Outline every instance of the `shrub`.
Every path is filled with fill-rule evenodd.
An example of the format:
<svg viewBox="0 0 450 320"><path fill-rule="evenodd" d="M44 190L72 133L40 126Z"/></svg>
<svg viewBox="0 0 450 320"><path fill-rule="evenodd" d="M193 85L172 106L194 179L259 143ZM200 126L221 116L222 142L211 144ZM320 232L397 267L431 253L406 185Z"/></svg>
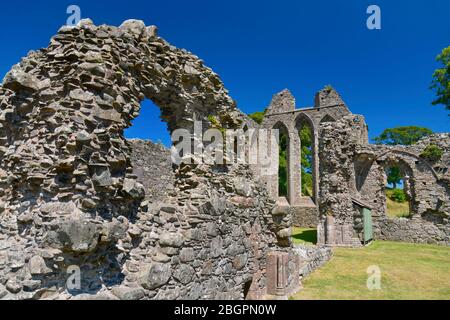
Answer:
<svg viewBox="0 0 450 320"><path fill-rule="evenodd" d="M403 189L393 189L393 190L389 190L387 193L388 197L393 201L400 203L406 202L409 199Z"/></svg>
<svg viewBox="0 0 450 320"><path fill-rule="evenodd" d="M256 112L248 115L252 119L257 123L260 124L262 124L262 122L266 113L266 110L262 112Z"/></svg>
<svg viewBox="0 0 450 320"><path fill-rule="evenodd" d="M423 158L428 160L432 162L435 162L440 160L443 154L443 150L436 145L432 144L430 144L424 149L420 156Z"/></svg>

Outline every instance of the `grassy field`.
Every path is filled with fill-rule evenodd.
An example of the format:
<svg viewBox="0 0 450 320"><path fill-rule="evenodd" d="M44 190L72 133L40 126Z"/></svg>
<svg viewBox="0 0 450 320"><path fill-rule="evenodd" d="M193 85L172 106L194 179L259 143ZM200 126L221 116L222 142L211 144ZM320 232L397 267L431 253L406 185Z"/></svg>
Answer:
<svg viewBox="0 0 450 320"><path fill-rule="evenodd" d="M404 202L402 203L396 202L388 198L386 198L387 210L387 215L392 218L407 217L411 216L410 215L409 202Z"/></svg>
<svg viewBox="0 0 450 320"><path fill-rule="evenodd" d="M293 227L292 230L292 240L294 244L316 244L317 240L317 233L316 229L303 228Z"/></svg>
<svg viewBox="0 0 450 320"><path fill-rule="evenodd" d="M404 202L397 202L393 200L392 196L395 191L399 191L400 190L387 189L385 190L386 194L387 216L391 217L392 218L409 217L410 215L409 200L408 202L407 197Z"/></svg>
<svg viewBox="0 0 450 320"><path fill-rule="evenodd" d="M359 299L365 300L372 299L441 299L450 300L450 248L442 246L414 244L382 241L376 241L367 247L358 249L342 248L335 248L332 260L316 271L303 281L304 289L295 295L291 299L305 300L310 299L348 299L352 300ZM368 278L367 267L377 265L381 271L381 289L370 291L367 287L366 282Z"/></svg>

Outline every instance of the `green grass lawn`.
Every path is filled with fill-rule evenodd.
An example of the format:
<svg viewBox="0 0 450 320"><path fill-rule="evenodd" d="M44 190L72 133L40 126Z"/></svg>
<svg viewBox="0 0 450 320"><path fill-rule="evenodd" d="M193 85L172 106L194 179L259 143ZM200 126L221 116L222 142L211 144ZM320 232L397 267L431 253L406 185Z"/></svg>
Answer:
<svg viewBox="0 0 450 320"><path fill-rule="evenodd" d="M410 213L409 202L404 202L402 203L396 202L388 198L386 198L387 210L387 216L391 217L392 218L409 217Z"/></svg>
<svg viewBox="0 0 450 320"><path fill-rule="evenodd" d="M292 240L294 244L316 244L317 242L317 231L316 229L304 228L293 227L292 230Z"/></svg>
<svg viewBox="0 0 450 320"><path fill-rule="evenodd" d="M316 271L303 281L304 289L294 295L291 299L305 300L310 299L361 299L365 300L372 299L441 299L450 300L450 247L441 246L403 243L398 242L376 241L367 247L354 249L348 248L335 248L332 260ZM381 269L381 289L371 291L367 289L366 282L369 276L366 271L368 267L376 264Z"/></svg>
<svg viewBox="0 0 450 320"><path fill-rule="evenodd" d="M385 191L386 195L387 215L388 216L392 218L397 218L404 217L406 218L410 216L410 211L409 202L406 197L404 202L399 202L392 200L396 198L392 197L395 192L399 192L402 190L398 189L394 190L395 189L386 189Z"/></svg>

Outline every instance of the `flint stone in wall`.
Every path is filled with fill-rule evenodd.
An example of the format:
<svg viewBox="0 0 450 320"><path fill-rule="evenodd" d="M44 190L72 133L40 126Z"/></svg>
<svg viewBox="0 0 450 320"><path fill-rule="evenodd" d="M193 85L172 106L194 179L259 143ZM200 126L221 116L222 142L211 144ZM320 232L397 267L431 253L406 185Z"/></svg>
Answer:
<svg viewBox="0 0 450 320"><path fill-rule="evenodd" d="M113 121L114 122L118 122L118 123L122 121L122 116L118 112L113 109L108 110L104 110L100 108L96 108L93 113L93 116L103 120Z"/></svg>
<svg viewBox="0 0 450 320"><path fill-rule="evenodd" d="M181 264L176 270L173 275L175 279L182 283L183 284L188 284L192 279L195 273L195 271L191 266L186 264Z"/></svg>
<svg viewBox="0 0 450 320"><path fill-rule="evenodd" d="M160 238L159 242L162 247L167 247L180 248L183 244L185 240L182 234L178 233L163 233L160 237Z"/></svg>
<svg viewBox="0 0 450 320"><path fill-rule="evenodd" d="M193 261L195 257L194 256L194 250L191 248L183 248L180 253L180 261L183 262L188 262Z"/></svg>
<svg viewBox="0 0 450 320"><path fill-rule="evenodd" d="M92 181L97 185L103 187L109 186L113 183L112 182L111 174L107 165L97 164L90 164L89 166L94 172L92 177Z"/></svg>
<svg viewBox="0 0 450 320"><path fill-rule="evenodd" d="M71 220L67 221L64 221L55 226L55 230L50 231L47 236L47 241L49 244L65 250L77 253L85 253L94 251L98 243L99 233L99 229L97 225L90 222L79 220Z"/></svg>
<svg viewBox="0 0 450 320"><path fill-rule="evenodd" d="M212 240L210 246L210 251L211 257L216 258L222 255L223 251L223 240L220 236L213 239Z"/></svg>
<svg viewBox="0 0 450 320"><path fill-rule="evenodd" d="M107 223L105 226L102 230L102 241L116 241L125 238L127 234L128 228L127 224L119 222L120 221L112 221L114 222Z"/></svg>
<svg viewBox="0 0 450 320"><path fill-rule="evenodd" d="M248 197L252 195L252 190L250 184L243 178L237 178L233 180L235 192L239 195L244 197Z"/></svg>
<svg viewBox="0 0 450 320"><path fill-rule="evenodd" d="M168 282L172 274L171 268L170 264L152 263L151 265L143 269L139 275L139 283L142 287L146 289L151 290L158 288L162 286Z"/></svg>
<svg viewBox="0 0 450 320"><path fill-rule="evenodd" d="M79 211L79 210L73 202L52 202L48 203L45 203L41 205L40 210L42 213L47 214L70 215Z"/></svg>
<svg viewBox="0 0 450 320"><path fill-rule="evenodd" d="M81 89L74 89L76 90L72 90L69 95L71 99L77 100L83 102L89 102L93 100L94 96L91 92L85 91Z"/></svg>
<svg viewBox="0 0 450 320"><path fill-rule="evenodd" d="M248 259L248 255L246 254L241 254L233 259L232 263L233 267L237 270L242 270L240 269L244 268L247 263Z"/></svg>
<svg viewBox="0 0 450 320"><path fill-rule="evenodd" d="M51 269L47 267L43 258L39 256L35 256L30 259L29 264L29 268L31 275L41 275L51 273L52 271Z"/></svg>
<svg viewBox="0 0 450 320"><path fill-rule="evenodd" d="M145 191L143 185L131 179L125 179L123 185L123 191L129 195L134 199L143 199L145 195Z"/></svg>
<svg viewBox="0 0 450 320"><path fill-rule="evenodd" d="M144 22L140 20L130 19L125 21L124 21L119 28L125 32L127 32L134 35L138 37L142 36L145 31L146 33L146 27Z"/></svg>
<svg viewBox="0 0 450 320"><path fill-rule="evenodd" d="M132 288L123 286L119 286L112 289L112 293L116 296L121 300L139 300L143 298L145 294L143 289L139 288Z"/></svg>
<svg viewBox="0 0 450 320"><path fill-rule="evenodd" d="M3 80L3 87L15 91L17 91L21 89L25 89L33 91L37 91L46 87L50 85L49 81L44 81L42 82L34 76L30 74L26 73L22 70L16 65L12 68L10 72L8 72Z"/></svg>
<svg viewBox="0 0 450 320"><path fill-rule="evenodd" d="M249 197L235 196L230 199L230 203L231 202L241 208L249 208L254 206L254 198Z"/></svg>

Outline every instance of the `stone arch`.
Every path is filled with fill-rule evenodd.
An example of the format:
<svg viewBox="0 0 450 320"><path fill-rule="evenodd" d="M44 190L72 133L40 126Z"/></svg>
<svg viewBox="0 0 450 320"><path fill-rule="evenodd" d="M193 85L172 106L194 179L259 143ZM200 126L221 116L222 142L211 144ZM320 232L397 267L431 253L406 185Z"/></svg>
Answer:
<svg viewBox="0 0 450 320"><path fill-rule="evenodd" d="M376 154L370 153L361 153L356 156L354 161L356 180L356 188L359 192L364 183L368 173L374 162L379 161L380 158L387 157L391 155L400 159L405 156L414 158L418 162L423 163L431 173L436 180L439 181L439 176L436 172L432 166L428 161L413 153L404 150L398 149L392 149L382 151Z"/></svg>
<svg viewBox="0 0 450 320"><path fill-rule="evenodd" d="M398 167L401 173L402 178L405 192L407 196L409 207L409 215L411 216L417 212L415 202L416 197L415 194L415 179L414 175L413 170L410 166L404 159L397 157L389 157L382 160L376 160L383 170L383 183L382 190L386 196L384 201L387 201L386 189L387 175L387 169L394 167ZM387 208L385 205L385 215L387 215Z"/></svg>
<svg viewBox="0 0 450 320"><path fill-rule="evenodd" d="M276 154L277 155L283 152L281 144L284 142L285 144L284 148L286 164L285 168L286 172L284 173L280 163L278 162L279 169L278 176L277 193L276 193L278 197L285 196L288 203L292 198L294 192L295 192L292 188L292 182L291 161L290 157L291 149L291 139L290 132L287 126L282 121L278 121L273 125L272 129L279 130L278 151ZM282 180L281 175L286 174L286 186L285 195L281 187ZM284 135L286 140L287 141L282 141ZM272 156L276 156L273 153Z"/></svg>
<svg viewBox="0 0 450 320"><path fill-rule="evenodd" d="M392 149L390 150L382 150L376 154L370 153L362 153L357 156L354 161L355 169L355 178L356 190L361 193L366 183L367 179L374 179L377 175L385 177L385 169L392 165L398 166L405 176L409 177L407 186L409 190L407 190L409 197L411 216L418 214L418 204L415 200L417 196L416 193L416 179L413 164L407 162L408 158L413 159L416 164L421 162L438 184L439 178L430 164L425 160L413 153L399 149ZM382 170L373 177L373 167L376 163ZM382 206L379 202L383 201L384 195L383 191L383 196L378 196L378 202L377 206ZM384 180L380 180L379 183L384 191L385 185ZM362 193L361 197L365 197Z"/></svg>
<svg viewBox="0 0 450 320"><path fill-rule="evenodd" d="M311 133L312 145L311 149L312 153L312 166L311 171L312 169L313 191L312 198L316 204L317 203L319 190L319 180L318 182L319 175L318 171L319 165L318 153L317 149L318 143L318 136L316 127L313 120L305 113L300 113L295 119L295 126L297 133L301 130L304 125L307 125L310 129ZM300 157L302 150L300 146ZM300 181L300 189L302 184ZM301 175L299 179L302 179Z"/></svg>
<svg viewBox="0 0 450 320"><path fill-rule="evenodd" d="M129 156L130 150L123 136L123 130L131 125L131 120L138 116L142 101L146 98L152 100L161 110L161 118L167 122L170 132L178 128L192 129L195 120L208 124L208 118L214 117L220 127L233 127L239 122L234 102L228 95L218 76L208 68L194 55L184 50L177 49L158 36L154 27L146 27L142 21L125 21L119 28L107 26L96 26L85 20L76 28L62 27L47 49L32 53L6 75L0 90L3 102L2 115L10 114L12 118L4 117L3 123L5 128L0 144L2 151L15 146L14 154L3 154L1 165L7 171L12 171L23 184L31 176L43 181L43 189L51 195L58 190L45 183L44 177L50 171L61 172L66 176L68 171L82 170L101 191L112 194L119 193L127 200L134 201L122 188L113 186L112 179L125 177L130 170ZM30 154L34 154L31 162L49 163L42 168L34 168L32 172L15 173L14 167L30 168ZM94 198L99 189L89 193L81 191L74 192L80 196L75 205L84 209L80 199L89 199L101 206ZM51 155L57 158L67 157L66 163L59 165L52 160ZM32 132L42 132L36 144L36 137ZM87 43L97 43L97 46L88 46ZM86 162L84 169L76 169ZM78 52L70 48L79 47ZM72 54L61 54L71 50Z"/></svg>

